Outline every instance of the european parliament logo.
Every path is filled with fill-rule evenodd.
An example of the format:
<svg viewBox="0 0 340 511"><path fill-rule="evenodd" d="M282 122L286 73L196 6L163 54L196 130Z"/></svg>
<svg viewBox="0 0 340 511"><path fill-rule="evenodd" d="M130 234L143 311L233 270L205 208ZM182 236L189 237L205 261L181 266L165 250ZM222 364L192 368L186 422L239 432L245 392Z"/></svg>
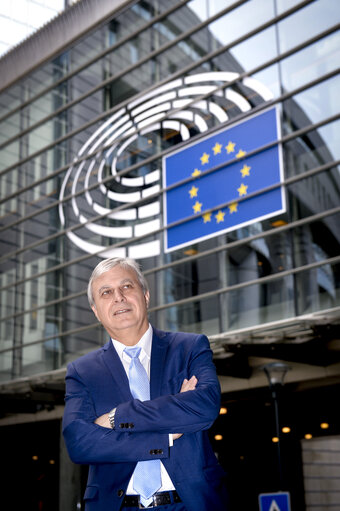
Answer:
<svg viewBox="0 0 340 511"><path fill-rule="evenodd" d="M284 189L280 184L283 180L282 156L280 143L274 143L279 140L278 108L272 108L189 146L181 150L176 151L163 159L163 174L166 190L164 199L165 251L168 252L250 224L280 214L286 210Z"/></svg>

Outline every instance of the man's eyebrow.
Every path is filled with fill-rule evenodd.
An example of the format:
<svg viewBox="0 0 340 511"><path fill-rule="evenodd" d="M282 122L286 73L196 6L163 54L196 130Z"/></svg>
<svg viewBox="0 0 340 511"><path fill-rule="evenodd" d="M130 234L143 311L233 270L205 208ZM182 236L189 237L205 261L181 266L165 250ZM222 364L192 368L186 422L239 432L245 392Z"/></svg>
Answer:
<svg viewBox="0 0 340 511"><path fill-rule="evenodd" d="M121 281L120 285L125 285L123 284L129 283L134 284L134 281L128 278L126 279L125 279L122 281Z"/></svg>
<svg viewBox="0 0 340 511"><path fill-rule="evenodd" d="M105 285L101 286L98 290L98 293L101 293L103 290L110 289L113 287L109 285Z"/></svg>
<svg viewBox="0 0 340 511"><path fill-rule="evenodd" d="M112 289L112 286L107 284L102 286L98 289L98 293L101 293L103 290ZM119 285L121 285L120 286L125 284L128 283L134 284L134 281L130 279L127 278L127 279L122 280Z"/></svg>

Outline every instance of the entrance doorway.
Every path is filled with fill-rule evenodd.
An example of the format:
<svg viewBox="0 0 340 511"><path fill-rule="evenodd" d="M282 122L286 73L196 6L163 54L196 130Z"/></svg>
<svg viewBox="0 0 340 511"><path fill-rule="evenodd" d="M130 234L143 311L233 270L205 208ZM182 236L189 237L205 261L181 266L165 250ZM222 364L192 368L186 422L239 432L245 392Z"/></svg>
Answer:
<svg viewBox="0 0 340 511"><path fill-rule="evenodd" d="M17 425L5 426L0 428L0 443L3 463L2 470L2 502L6 502L9 509L25 509L25 511L58 511L59 503L59 454L60 420L55 420L40 422L35 422Z"/></svg>

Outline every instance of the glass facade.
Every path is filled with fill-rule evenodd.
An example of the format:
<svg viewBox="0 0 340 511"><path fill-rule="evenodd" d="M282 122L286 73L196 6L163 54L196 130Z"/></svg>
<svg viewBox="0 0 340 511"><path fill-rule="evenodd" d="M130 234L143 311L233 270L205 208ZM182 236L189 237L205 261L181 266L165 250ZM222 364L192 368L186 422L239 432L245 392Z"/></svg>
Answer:
<svg viewBox="0 0 340 511"><path fill-rule="evenodd" d="M23 479L26 488L14 505L50 511L80 509L87 469L71 464L58 432L63 411L65 368L68 362L104 344L108 339L89 307L85 290L93 268L101 259L118 255L138 259L151 287L150 321L161 329L201 332L209 336L223 393L221 413L209 433L214 449L228 475L231 509L258 509L258 494L287 488L291 493L292 509L325 511L339 505L340 478L336 466L340 427L335 404L340 389L339 352L340 294L340 101L339 97L340 13L337 0L161 0L107 1L107 14L83 23L91 8L101 9L106 1L80 0L52 22L50 58L39 57L39 41L46 41L46 31L37 32L28 43L37 47L37 60L0 91L0 422L7 479L4 485L12 500L14 480ZM273 360L285 361L292 366L280 398L280 418L287 431L280 438L285 487L278 487L274 411L262 365ZM232 133L244 134L249 122L275 110L277 136L255 146L256 130L243 141L253 147L247 154ZM236 220L250 200L264 199L273 190L281 190L283 205L276 214L264 214L248 220ZM180 182L171 182L165 165L169 159L214 138L221 140L196 162L179 160ZM192 237L168 249L169 234L176 225L185 227L198 220L219 226L213 234ZM200 195L206 178L237 168L238 186L224 182L209 191L214 206L205 210ZM281 182L270 180L276 170L266 162L259 168L273 186L261 185L250 158L258 161L271 150L277 151ZM168 196L183 188L191 216L169 221ZM62 26L71 43L61 45L53 39ZM0 60L0 69L13 69L10 53ZM74 34L73 18L89 29ZM224 164L212 163L223 153ZM185 202L177 199L180 213Z"/></svg>
<svg viewBox="0 0 340 511"><path fill-rule="evenodd" d="M339 307L340 178L339 171L339 79L340 35L338 29L340 12L334 0L303 1L251 0L244 2L196 0L184 1L145 0L131 3L119 13L60 54L0 93L0 191L1 269L0 382L56 369L105 341L106 335L97 325L86 301L86 285L92 269L103 256L129 255L140 261L151 286L150 320L163 329L203 332L210 336ZM162 177L162 158L178 148L243 120L274 105L278 108L287 207L285 212L169 252L164 251L163 195L167 192Z"/></svg>

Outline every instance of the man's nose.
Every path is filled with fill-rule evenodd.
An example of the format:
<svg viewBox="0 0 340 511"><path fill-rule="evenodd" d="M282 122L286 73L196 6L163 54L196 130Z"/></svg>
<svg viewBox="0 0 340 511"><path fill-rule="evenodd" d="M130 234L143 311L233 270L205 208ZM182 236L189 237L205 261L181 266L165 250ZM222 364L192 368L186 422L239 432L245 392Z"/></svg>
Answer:
<svg viewBox="0 0 340 511"><path fill-rule="evenodd" d="M116 302L120 302L125 301L125 297L123 292L119 289L116 289L114 292L114 301Z"/></svg>

